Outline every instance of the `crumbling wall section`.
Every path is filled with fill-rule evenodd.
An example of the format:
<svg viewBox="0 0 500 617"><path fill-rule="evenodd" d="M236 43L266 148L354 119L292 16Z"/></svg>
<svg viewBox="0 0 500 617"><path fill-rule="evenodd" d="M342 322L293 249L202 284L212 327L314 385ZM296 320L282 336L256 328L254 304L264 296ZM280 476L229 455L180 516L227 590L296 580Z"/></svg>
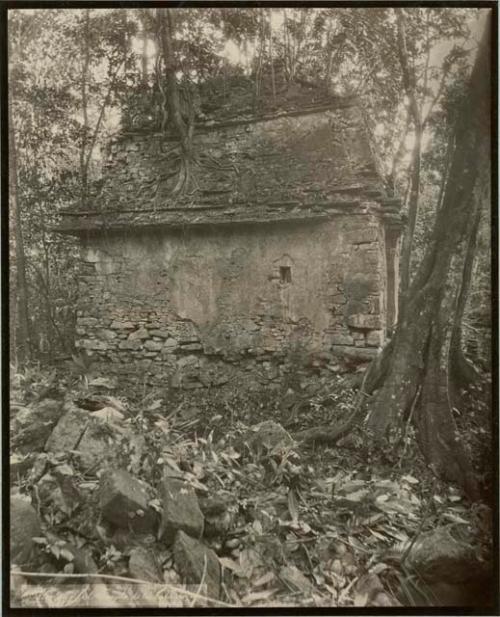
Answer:
<svg viewBox="0 0 500 617"><path fill-rule="evenodd" d="M264 382L282 381L298 361L335 370L345 361L355 364L373 358L384 339L386 270L383 232L377 215L338 215L327 221L217 227L179 231L169 230L89 236L83 246L77 326L77 346L116 372L143 373L173 387L192 388L222 385L243 371Z"/></svg>

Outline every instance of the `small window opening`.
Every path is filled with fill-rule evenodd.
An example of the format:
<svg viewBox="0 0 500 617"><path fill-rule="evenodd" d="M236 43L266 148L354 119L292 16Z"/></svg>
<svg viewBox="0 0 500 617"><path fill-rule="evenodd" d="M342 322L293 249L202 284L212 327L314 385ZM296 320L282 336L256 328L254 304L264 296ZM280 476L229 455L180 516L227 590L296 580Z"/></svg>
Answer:
<svg viewBox="0 0 500 617"><path fill-rule="evenodd" d="M290 266L280 266L280 279L281 283L292 283L291 268Z"/></svg>

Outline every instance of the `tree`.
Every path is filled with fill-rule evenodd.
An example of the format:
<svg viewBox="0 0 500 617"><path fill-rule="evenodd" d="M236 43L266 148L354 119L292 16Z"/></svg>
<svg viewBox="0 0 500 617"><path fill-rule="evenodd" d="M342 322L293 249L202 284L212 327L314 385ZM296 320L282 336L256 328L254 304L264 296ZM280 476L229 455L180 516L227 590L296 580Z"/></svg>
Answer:
<svg viewBox="0 0 500 617"><path fill-rule="evenodd" d="M18 337L13 349L20 358L51 359L60 352L67 354L72 348L76 288L74 270L76 266L77 250L72 240L50 231L58 223L58 210L64 204L84 198L93 187L96 176L96 146L105 135L106 123L105 112L116 102L118 93L126 88L127 77L122 70L133 56L125 45L126 33L134 30L134 24L123 24L123 13L116 11L35 11L13 10L9 12L9 116L11 233L10 238L11 280L16 282L15 304L12 303L12 338ZM23 343L26 331L29 335L29 345Z"/></svg>
<svg viewBox="0 0 500 617"><path fill-rule="evenodd" d="M26 273L26 263L22 225L18 195L18 175L16 138L12 116L12 100L9 96L8 108L9 116L9 145L10 155L9 178L9 190L12 212L11 224L14 229L16 280L15 287L16 294L14 332L16 363L22 366L30 359L30 337L29 318L28 289Z"/></svg>
<svg viewBox="0 0 500 617"><path fill-rule="evenodd" d="M410 413L414 414L419 443L428 462L440 476L459 483L474 497L476 490L467 455L459 440L448 397L449 357L450 340L453 330L453 311L449 312L459 299L460 286L453 280L451 265L456 255L456 249L467 235L474 194L481 169L488 166L489 154L489 131L488 120L490 116L489 30L491 26L488 21L455 130L455 143L441 208L437 214L432 239L409 291L406 311L397 328L393 343L388 350L383 384L371 403L367 425L379 439L400 434L404 418Z"/></svg>
<svg viewBox="0 0 500 617"><path fill-rule="evenodd" d="M489 59L490 21L485 31L456 123L454 145L441 207L437 212L432 238L408 293L407 308L399 322L393 338L376 361L372 363L365 378L362 395L372 394L364 424L368 433L379 443L399 444L407 421L413 420L417 430L417 439L428 464L440 477L461 484L471 497L477 497L477 489L467 454L459 438L449 401L449 354L455 314L454 307L460 306L460 280L454 274L453 261L457 259L457 247L462 247L467 234L474 202L474 195L482 170L488 168L489 154L489 121L490 87ZM360 404L345 424L332 430L314 429L304 432L300 437L305 440L335 441L351 430L355 421L360 419Z"/></svg>

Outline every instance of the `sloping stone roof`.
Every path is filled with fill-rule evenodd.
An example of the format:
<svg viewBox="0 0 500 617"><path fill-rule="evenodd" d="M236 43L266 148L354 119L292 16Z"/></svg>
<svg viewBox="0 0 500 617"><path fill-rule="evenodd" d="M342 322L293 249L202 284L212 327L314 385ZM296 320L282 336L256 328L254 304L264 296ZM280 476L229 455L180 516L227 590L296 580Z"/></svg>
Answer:
<svg viewBox="0 0 500 617"><path fill-rule="evenodd" d="M346 212L361 213L369 209L381 210L389 217L397 215L398 201L387 197L371 151L361 112L355 98L332 96L319 89L296 84L281 86L275 97L269 93L269 84L263 84L264 95L256 101L253 81L241 77L222 89L212 82L201 89L192 144L192 158L189 164L189 180L181 191L177 191L182 167L179 143L172 132L136 131L123 132L109 144L100 191L86 210L71 208L64 211L59 231L77 233L92 230L155 226L183 227L187 225L223 224L316 219Z"/></svg>

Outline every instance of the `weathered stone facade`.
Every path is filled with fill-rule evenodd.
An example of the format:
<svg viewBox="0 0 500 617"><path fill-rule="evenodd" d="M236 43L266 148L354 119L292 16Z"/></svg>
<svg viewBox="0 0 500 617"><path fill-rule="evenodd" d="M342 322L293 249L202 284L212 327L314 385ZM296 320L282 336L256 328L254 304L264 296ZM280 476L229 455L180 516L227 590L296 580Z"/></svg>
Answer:
<svg viewBox="0 0 500 617"><path fill-rule="evenodd" d="M335 100L326 108L282 110L270 115L207 121L195 131L192 172L196 177L195 190L175 195L177 143L166 135L125 134L110 145L102 192L93 211L66 211L62 231L79 234L82 242L82 265L76 343L96 359L120 370L149 373L174 387L216 386L226 382L239 371L257 371L264 381L279 380L288 369L294 354L346 357L358 362L375 356L396 316L398 212L396 200L387 198L376 170L356 102Z"/></svg>

